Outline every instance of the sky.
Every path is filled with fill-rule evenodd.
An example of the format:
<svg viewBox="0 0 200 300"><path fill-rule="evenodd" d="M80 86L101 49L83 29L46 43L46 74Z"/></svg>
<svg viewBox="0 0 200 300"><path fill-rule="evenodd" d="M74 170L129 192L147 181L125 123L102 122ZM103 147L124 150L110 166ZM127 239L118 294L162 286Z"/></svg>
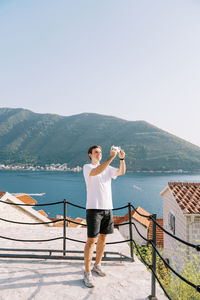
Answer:
<svg viewBox="0 0 200 300"><path fill-rule="evenodd" d="M144 120L164 130L200 146L199 122L200 107L200 1L196 0L103 0L99 1L89 0L31 0L0 0L0 107L25 108L40 113L51 113L66 116L87 112L110 115L132 121Z"/></svg>

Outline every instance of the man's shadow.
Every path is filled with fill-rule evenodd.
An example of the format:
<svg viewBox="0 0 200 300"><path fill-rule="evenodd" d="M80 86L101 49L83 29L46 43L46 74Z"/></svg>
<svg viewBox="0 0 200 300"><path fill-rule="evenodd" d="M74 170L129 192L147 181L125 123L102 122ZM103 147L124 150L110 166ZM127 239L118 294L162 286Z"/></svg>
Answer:
<svg viewBox="0 0 200 300"><path fill-rule="evenodd" d="M0 277L0 291L10 290L14 290L26 288L35 288L34 291L30 291L30 296L26 299L29 300L34 299L36 295L40 292L41 288L46 286L46 287L54 285L77 286L77 287L86 288L83 282L82 277L83 273L81 269L80 263L74 263L75 266L80 266L80 270L71 272L69 267L72 266L72 263L54 262L38 262L44 264L44 267L35 269L30 267L20 267L19 263L38 264L34 261L21 261L17 260L13 261L4 260L0 262L0 268L3 268L2 273L0 270L0 275L4 275L2 279ZM80 279L68 280L67 277L76 274L80 274ZM59 281L61 279L55 280L47 280L50 278L58 278L61 276L66 276L66 280ZM7 272L3 271L5 268L5 264L3 267L1 263L6 264L6 268ZM59 271L58 273L54 271L64 269L66 270L63 272ZM15 277L10 277L11 273ZM9 265L12 261L12 265L10 267ZM42 271L49 271L50 271L45 273ZM14 266L16 262L18 265ZM29 283L25 281L30 280ZM25 273L24 275L21 273Z"/></svg>

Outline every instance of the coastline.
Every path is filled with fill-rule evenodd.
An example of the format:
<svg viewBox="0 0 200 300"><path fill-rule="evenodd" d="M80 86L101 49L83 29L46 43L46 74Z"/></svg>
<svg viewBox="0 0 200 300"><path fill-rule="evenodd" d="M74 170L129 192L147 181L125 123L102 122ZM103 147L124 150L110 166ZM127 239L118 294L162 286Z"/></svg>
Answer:
<svg viewBox="0 0 200 300"><path fill-rule="evenodd" d="M37 166L29 165L10 165L0 164L0 170L4 170L19 171L55 171L76 172L80 172L82 171L82 167L78 166L71 168L68 167L66 163L62 164L49 164L51 165L46 164L45 166L35 165Z"/></svg>
<svg viewBox="0 0 200 300"><path fill-rule="evenodd" d="M55 164L43 166L29 166L23 165L25 166L15 165L6 165L0 164L0 171L25 171L36 172L40 171L49 172L82 172L82 167L78 166L70 168L62 165L60 164ZM196 171L177 169L179 170L127 170L127 173L143 174L147 173L148 174L200 174L200 170L196 170Z"/></svg>

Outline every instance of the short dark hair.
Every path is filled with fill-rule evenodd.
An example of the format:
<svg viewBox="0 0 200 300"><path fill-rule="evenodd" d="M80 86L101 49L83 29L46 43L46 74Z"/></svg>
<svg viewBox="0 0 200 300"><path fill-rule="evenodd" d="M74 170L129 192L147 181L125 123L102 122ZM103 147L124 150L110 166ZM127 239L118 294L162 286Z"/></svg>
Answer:
<svg viewBox="0 0 200 300"><path fill-rule="evenodd" d="M89 154L92 154L92 150L98 148L102 150L101 146L97 145L95 145L91 146L88 150L88 155L90 158Z"/></svg>

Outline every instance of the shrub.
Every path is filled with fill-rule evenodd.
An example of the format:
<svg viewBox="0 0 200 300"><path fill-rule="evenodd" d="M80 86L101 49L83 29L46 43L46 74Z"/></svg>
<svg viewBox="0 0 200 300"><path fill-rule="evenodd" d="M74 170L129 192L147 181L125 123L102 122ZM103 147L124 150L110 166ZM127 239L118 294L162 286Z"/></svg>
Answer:
<svg viewBox="0 0 200 300"><path fill-rule="evenodd" d="M172 272L164 263L157 254L157 260L156 269L157 275L172 300L200 300L200 293L195 290L195 289L183 281ZM178 273L189 281L196 285L200 285L200 258L195 254L191 254L190 256L186 255L183 255L182 270ZM143 257L150 266L152 263L152 246L145 246L137 245L140 252ZM134 251L137 257L142 261L139 254L134 246ZM158 249L161 255L163 254L163 249ZM177 269L175 265L171 268ZM186 251L185 249L181 252Z"/></svg>

